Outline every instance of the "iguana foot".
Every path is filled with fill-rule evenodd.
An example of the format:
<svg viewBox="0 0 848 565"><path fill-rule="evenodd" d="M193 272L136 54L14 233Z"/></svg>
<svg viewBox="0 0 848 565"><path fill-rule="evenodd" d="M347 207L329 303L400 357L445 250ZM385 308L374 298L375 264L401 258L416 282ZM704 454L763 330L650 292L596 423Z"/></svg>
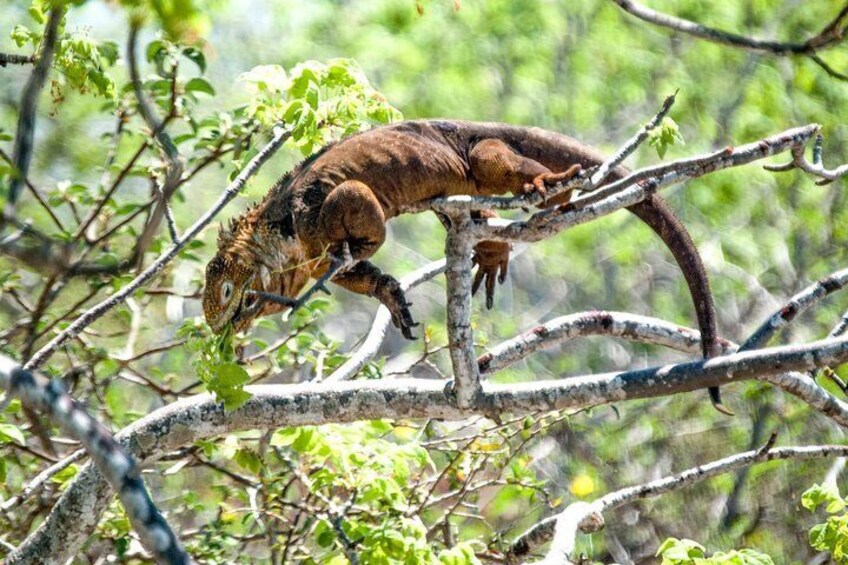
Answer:
<svg viewBox="0 0 848 565"><path fill-rule="evenodd" d="M478 268L473 281L472 290L473 296L481 285L485 281L486 297L486 309L492 309L496 281L503 284L507 276L510 250L510 244L506 242L492 241L480 241L475 247L475 251L472 261Z"/></svg>
<svg viewBox="0 0 848 565"><path fill-rule="evenodd" d="M412 340L417 338L412 334L412 328L420 325L413 320L410 309L411 303L407 301L404 293L398 281L389 275L381 275L377 282L374 296L389 309L394 326L398 328L406 339Z"/></svg>
<svg viewBox="0 0 848 565"><path fill-rule="evenodd" d="M553 204L565 204L570 200L571 190L565 192L554 196L555 201L548 202L548 190L561 183L565 183L570 180L582 170L581 165L577 164L571 166L568 170L562 173L555 173L549 172L543 173L535 177L532 182L524 185L524 193L535 193L540 195L543 199L540 207L545 208Z"/></svg>

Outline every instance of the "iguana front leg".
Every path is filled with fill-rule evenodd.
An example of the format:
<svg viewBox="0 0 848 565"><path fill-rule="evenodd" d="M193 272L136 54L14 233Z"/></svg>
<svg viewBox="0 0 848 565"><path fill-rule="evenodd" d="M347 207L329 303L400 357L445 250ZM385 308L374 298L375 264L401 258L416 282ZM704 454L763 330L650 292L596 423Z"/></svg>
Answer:
<svg viewBox="0 0 848 565"><path fill-rule="evenodd" d="M320 237L329 248L330 253L338 253L341 249L342 243L346 242L354 260L362 260L371 257L384 242L386 234L386 220L384 212L375 195L367 185L358 181L345 181L331 191L323 203L317 220L321 228Z"/></svg>
<svg viewBox="0 0 848 565"><path fill-rule="evenodd" d="M362 261L344 273L333 278L333 282L353 292L377 298L383 304L388 308L394 325L399 328L405 338L410 339L415 339L411 329L418 325L413 319L409 308L411 304L406 299L399 282L393 277L383 273L378 267L367 261Z"/></svg>
<svg viewBox="0 0 848 565"><path fill-rule="evenodd" d="M394 325L399 328L406 339L414 339L412 328L418 325L413 319L409 308L411 304L407 301L398 281L390 275L382 273L378 267L365 260L374 254L385 240L385 215L376 197L367 185L358 181L345 181L331 191L323 203L318 220L322 230L321 236L330 253L336 253L346 243L354 260L359 261L356 265L331 279L335 283L353 292L376 298L389 309Z"/></svg>

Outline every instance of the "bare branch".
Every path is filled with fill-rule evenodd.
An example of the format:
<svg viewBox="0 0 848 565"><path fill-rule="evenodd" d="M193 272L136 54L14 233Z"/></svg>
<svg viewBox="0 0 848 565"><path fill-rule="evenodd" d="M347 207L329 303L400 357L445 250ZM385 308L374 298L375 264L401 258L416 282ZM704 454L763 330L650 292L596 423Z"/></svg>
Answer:
<svg viewBox="0 0 848 565"><path fill-rule="evenodd" d="M507 557L514 559L526 556L538 546L554 537L549 552L541 563L552 565L572 562L568 559L573 551L577 531L597 531L592 527L598 524L598 517L604 512L638 500L678 490L704 480L750 465L773 460L801 460L848 455L848 445L821 445L772 448L774 436L761 448L737 454L686 470L680 473L643 484L625 488L606 495L590 503L578 502L569 505L562 513L548 518L533 526L513 542Z"/></svg>
<svg viewBox="0 0 848 565"><path fill-rule="evenodd" d="M833 47L843 40L845 32L843 25L848 17L848 3L844 6L833 20L816 35L801 43L784 42L756 39L709 27L687 20L668 15L651 9L630 0L612 0L626 12L646 22L713 42L740 48L783 56L790 55L811 55L821 50Z"/></svg>
<svg viewBox="0 0 848 565"><path fill-rule="evenodd" d="M792 160L788 163L780 165L768 165L764 166L765 169L773 172L786 172L797 168L814 176L820 177L816 184L822 186L848 175L848 163L834 169L826 169L821 162L821 155L822 151L821 147L823 139L820 133L816 139L813 155L813 162L811 163L806 160L804 146L796 146L791 150Z"/></svg>
<svg viewBox="0 0 848 565"><path fill-rule="evenodd" d="M37 58L33 55L27 56L23 55L3 53L0 53L0 67L5 67L10 64L15 65L23 65L36 63Z"/></svg>
<svg viewBox="0 0 848 565"><path fill-rule="evenodd" d="M666 98L659 112L638 132L621 146L618 151L608 159L592 174L588 184L584 190L590 191L602 184L604 180L608 177L610 172L618 166L643 143L645 139L649 136L650 132L658 126L669 112L674 103L677 92Z"/></svg>
<svg viewBox="0 0 848 565"><path fill-rule="evenodd" d="M140 22L134 18L131 22L128 43L128 61L131 81L138 104L139 111L167 158L167 164L162 180L156 180L157 201L145 227L138 239L136 258L140 267L144 252L149 246L163 218L166 218L172 241L176 243L179 239L172 211L169 206L170 199L180 185L184 170L184 161L172 139L165 130L168 121L175 115L176 107L172 104L171 112L164 121L157 117L144 93L137 65L136 46ZM177 74L175 69L171 80L176 84Z"/></svg>
<svg viewBox="0 0 848 565"><path fill-rule="evenodd" d="M170 527L159 512L142 481L134 460L112 437L109 431L76 403L62 388L61 384L23 369L10 358L0 356L0 386L10 394L19 397L24 405L47 415L67 433L81 442L101 472L120 498L130 520L145 547L162 563L180 564L189 562L188 557ZM15 559L13 554L8 559Z"/></svg>
<svg viewBox="0 0 848 565"><path fill-rule="evenodd" d="M40 491L55 475L76 462L84 458L87 453L85 449L79 449L70 455L60 460L43 470L30 481L24 485L19 494L8 499L0 506L0 510L8 511L16 507L32 495Z"/></svg>
<svg viewBox="0 0 848 565"><path fill-rule="evenodd" d="M752 350L764 346L781 329L790 323L801 313L810 307L816 304L832 293L844 287L848 282L848 269L842 269L815 282L796 294L783 306L759 327L753 333L740 347L740 351ZM840 334L831 334L831 337L836 337Z"/></svg>
<svg viewBox="0 0 848 565"><path fill-rule="evenodd" d="M185 231L182 237L128 284L118 291L85 312L71 324L33 355L26 365L29 370L39 367L62 343L75 336L108 311L122 302L144 284L151 279L169 263L189 241L193 239L206 227L225 205L237 195L246 183L286 140L290 137L291 132L281 127L277 127L269 143L262 148L239 174L226 188L216 203Z"/></svg>

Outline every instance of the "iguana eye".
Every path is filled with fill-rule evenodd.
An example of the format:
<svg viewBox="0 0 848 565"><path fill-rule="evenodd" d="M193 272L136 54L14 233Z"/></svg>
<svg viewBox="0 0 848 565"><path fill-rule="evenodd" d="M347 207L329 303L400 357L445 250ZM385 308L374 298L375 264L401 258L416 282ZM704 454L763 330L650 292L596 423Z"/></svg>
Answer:
<svg viewBox="0 0 848 565"><path fill-rule="evenodd" d="M222 284L221 289L221 298L223 303L227 303L231 298L233 289L233 284L229 281L227 281Z"/></svg>

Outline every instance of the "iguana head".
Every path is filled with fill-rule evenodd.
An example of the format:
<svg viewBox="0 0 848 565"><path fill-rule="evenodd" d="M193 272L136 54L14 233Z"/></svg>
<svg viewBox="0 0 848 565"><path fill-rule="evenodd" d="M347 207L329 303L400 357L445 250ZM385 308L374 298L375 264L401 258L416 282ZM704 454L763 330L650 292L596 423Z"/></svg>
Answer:
<svg viewBox="0 0 848 565"><path fill-rule="evenodd" d="M218 239L218 252L206 267L206 280L202 303L205 318L214 333L220 333L231 323L235 332L246 330L256 318L285 310L285 306L271 302L263 301L248 291L259 291L295 298L311 275L303 249L296 237L283 236L266 224L258 221L249 213L231 222L229 231L222 227Z"/></svg>

